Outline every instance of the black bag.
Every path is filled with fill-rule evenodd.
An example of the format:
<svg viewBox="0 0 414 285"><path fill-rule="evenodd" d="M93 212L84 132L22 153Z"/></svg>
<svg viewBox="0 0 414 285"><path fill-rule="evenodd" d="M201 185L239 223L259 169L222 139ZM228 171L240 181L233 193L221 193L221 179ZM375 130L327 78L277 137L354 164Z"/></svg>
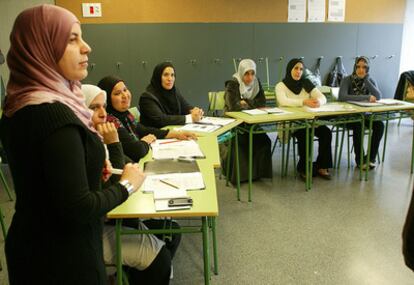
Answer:
<svg viewBox="0 0 414 285"><path fill-rule="evenodd" d="M309 69L306 68L304 72L304 77L309 80L316 86L320 86L322 85L320 72L320 68L321 60L323 58L318 58L315 68L313 72Z"/></svg>
<svg viewBox="0 0 414 285"><path fill-rule="evenodd" d="M326 85L332 87L339 87L342 79L347 75L344 66L342 62L342 58L337 56L336 63L333 69L329 74L327 80Z"/></svg>

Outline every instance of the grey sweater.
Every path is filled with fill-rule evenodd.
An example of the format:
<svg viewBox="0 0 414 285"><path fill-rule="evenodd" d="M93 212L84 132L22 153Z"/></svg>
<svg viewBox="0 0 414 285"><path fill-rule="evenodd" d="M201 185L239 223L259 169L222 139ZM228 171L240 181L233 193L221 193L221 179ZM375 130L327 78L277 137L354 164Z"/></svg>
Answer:
<svg viewBox="0 0 414 285"><path fill-rule="evenodd" d="M355 95L352 86L352 75L345 77L341 82L339 91L339 95L338 97L339 101L369 101L369 98L371 95L376 97L377 100L380 100L382 96L381 92L377 86L377 84L375 80L369 76L367 75L364 80L365 80L365 85L368 89L369 91L369 95Z"/></svg>

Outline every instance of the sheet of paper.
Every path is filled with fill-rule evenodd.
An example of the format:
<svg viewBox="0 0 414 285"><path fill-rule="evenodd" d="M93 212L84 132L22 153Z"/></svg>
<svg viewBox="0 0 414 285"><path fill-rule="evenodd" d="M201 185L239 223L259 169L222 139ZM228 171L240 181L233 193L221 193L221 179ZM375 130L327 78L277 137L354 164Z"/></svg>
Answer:
<svg viewBox="0 0 414 285"><path fill-rule="evenodd" d="M231 123L235 121L235 119L219 117L202 117L204 118L197 123L204 124L215 125L224 126Z"/></svg>
<svg viewBox="0 0 414 285"><path fill-rule="evenodd" d="M191 173L172 173L166 174L148 175L146 178L142 187L142 191L147 192L152 192L155 190L160 190L173 191L178 189L191 190L200 190L205 189L204 181L201 172L193 172ZM168 183L165 183L160 180L162 180Z"/></svg>
<svg viewBox="0 0 414 285"><path fill-rule="evenodd" d="M288 5L288 22L305 22L306 18L306 0L289 0Z"/></svg>
<svg viewBox="0 0 414 285"><path fill-rule="evenodd" d="M167 199L176 198L187 197L187 191L184 189L174 189L176 188L164 189L159 188L154 190L153 191L154 200Z"/></svg>
<svg viewBox="0 0 414 285"><path fill-rule="evenodd" d="M356 110L350 106L346 105L326 104L328 105L323 105L317 108L304 107L305 110L309 112L334 112L345 111L349 111Z"/></svg>
<svg viewBox="0 0 414 285"><path fill-rule="evenodd" d="M377 101L377 102L382 104L385 105L404 105L404 102L393 99L389 99L385 98L387 99L382 99Z"/></svg>
<svg viewBox="0 0 414 285"><path fill-rule="evenodd" d="M155 142L151 144L152 152L153 159L177 159L181 157L204 158L205 157L196 141L192 140L185 140L181 141L173 139L160 139L155 141Z"/></svg>
<svg viewBox="0 0 414 285"><path fill-rule="evenodd" d="M382 106L384 105L382 103L374 102L358 101L349 101L347 102L358 106L365 107Z"/></svg>
<svg viewBox="0 0 414 285"><path fill-rule="evenodd" d="M268 113L268 114L289 113L289 112L283 110L275 107L271 108L267 107L265 108L260 108L260 110L262 110Z"/></svg>
<svg viewBox="0 0 414 285"><path fill-rule="evenodd" d="M325 20L325 0L308 0L308 22L324 22Z"/></svg>
<svg viewBox="0 0 414 285"><path fill-rule="evenodd" d="M328 21L337 22L341 22L345 21L345 0L329 0L328 11Z"/></svg>
<svg viewBox="0 0 414 285"><path fill-rule="evenodd" d="M267 114L267 112L263 110L257 109L253 109L249 110L243 110L241 111L250 115L262 115Z"/></svg>
<svg viewBox="0 0 414 285"><path fill-rule="evenodd" d="M202 124L198 124L190 123L178 128L174 128L177 130L182 130L196 132L204 132L208 133L213 132L221 127L220 125Z"/></svg>

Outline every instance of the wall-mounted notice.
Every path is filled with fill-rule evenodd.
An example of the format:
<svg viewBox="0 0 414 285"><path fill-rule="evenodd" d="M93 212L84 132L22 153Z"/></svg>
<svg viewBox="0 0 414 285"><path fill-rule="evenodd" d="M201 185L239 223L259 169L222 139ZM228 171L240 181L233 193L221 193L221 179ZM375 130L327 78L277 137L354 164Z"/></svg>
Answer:
<svg viewBox="0 0 414 285"><path fill-rule="evenodd" d="M289 0L288 7L288 22L305 22L306 18L306 0Z"/></svg>
<svg viewBox="0 0 414 285"><path fill-rule="evenodd" d="M341 22L345 21L345 0L329 0L328 15L328 21Z"/></svg>
<svg viewBox="0 0 414 285"><path fill-rule="evenodd" d="M325 0L308 0L308 22L324 22L325 20Z"/></svg>

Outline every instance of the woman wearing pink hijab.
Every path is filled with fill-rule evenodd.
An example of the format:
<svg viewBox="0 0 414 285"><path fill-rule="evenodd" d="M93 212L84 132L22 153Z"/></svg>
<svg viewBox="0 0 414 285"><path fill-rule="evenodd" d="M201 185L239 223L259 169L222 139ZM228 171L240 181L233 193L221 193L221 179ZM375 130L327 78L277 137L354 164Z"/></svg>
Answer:
<svg viewBox="0 0 414 285"><path fill-rule="evenodd" d="M126 164L120 182L105 189L101 189L105 156L102 140L91 124L91 114L85 105L79 82L87 76L88 55L91 49L83 40L79 21L73 14L62 8L50 5L42 5L24 11L16 18L10 38L11 46L7 58L10 73L4 110L0 125L0 134L8 159L15 187L16 197L15 213L7 237L5 247L10 284L106 284L107 279L103 262L102 239L102 222L105 214L128 198L143 182L144 176L135 164Z"/></svg>

